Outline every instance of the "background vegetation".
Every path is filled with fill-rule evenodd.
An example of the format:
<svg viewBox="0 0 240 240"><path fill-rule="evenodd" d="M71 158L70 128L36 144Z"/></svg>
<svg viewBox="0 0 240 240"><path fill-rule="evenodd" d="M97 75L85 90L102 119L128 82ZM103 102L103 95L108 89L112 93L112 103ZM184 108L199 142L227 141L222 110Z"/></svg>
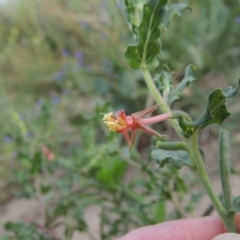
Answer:
<svg viewBox="0 0 240 240"><path fill-rule="evenodd" d="M38 218L30 222L25 219L13 222L5 222L5 231L1 230L2 239L71 239L77 231L85 233L86 239L112 239L125 233L136 227L182 217L198 215L194 209L203 195L201 188L198 192L190 191L191 186L198 186L194 177L182 171L180 173L170 167L159 170L149 156L149 147L154 147L155 139L143 134L139 136L135 149L130 156L126 145L121 136L108 132L102 122L102 113L124 108L129 113L143 109L152 103L140 74L133 70L129 69L123 57L130 35L118 2L111 0L68 1L62 0L9 0L0 4L0 138L2 139L0 147L0 199L2 215L8 203L19 198L35 199L38 203ZM163 53L159 57L161 61L160 69L165 62L174 72L174 81L181 79L185 67L192 62L197 68L196 75L198 79L189 91L185 92L181 102L176 104L176 108L187 110L194 117L202 108L206 100L206 93L217 86L234 85L240 74L240 3L233 0L186 0L193 10L184 14L181 18L175 18L168 31L162 34ZM232 130L233 160L236 164L240 154L238 146L240 139L239 118L240 110L237 98L231 101L231 108L235 113L225 122ZM214 145L218 127L206 130L200 139L207 152ZM89 228L91 224L86 219L86 210L93 205L99 210L90 217L99 219L99 225L95 233ZM215 160L217 153L210 153L213 162L208 163L211 172L216 173ZM157 127L165 134L175 137L166 124ZM236 168L233 172L237 174L240 169Z"/></svg>

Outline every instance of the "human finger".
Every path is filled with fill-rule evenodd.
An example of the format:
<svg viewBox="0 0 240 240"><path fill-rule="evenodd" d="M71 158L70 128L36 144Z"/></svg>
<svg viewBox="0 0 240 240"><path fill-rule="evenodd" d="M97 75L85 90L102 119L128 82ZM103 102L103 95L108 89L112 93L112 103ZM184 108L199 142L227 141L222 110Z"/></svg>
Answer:
<svg viewBox="0 0 240 240"><path fill-rule="evenodd" d="M221 220L218 216L210 216L212 217L196 218L192 219L176 220L150 226L143 227L132 231L118 240L174 240L178 239L187 240L210 240L216 236L226 232L226 230ZM240 226L240 219L238 216L238 222Z"/></svg>

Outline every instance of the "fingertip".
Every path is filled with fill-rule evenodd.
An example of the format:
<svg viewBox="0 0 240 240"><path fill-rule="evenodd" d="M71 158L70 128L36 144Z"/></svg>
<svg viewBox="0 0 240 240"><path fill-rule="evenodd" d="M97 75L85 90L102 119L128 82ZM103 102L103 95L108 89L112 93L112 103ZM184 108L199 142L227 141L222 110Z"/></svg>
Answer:
<svg viewBox="0 0 240 240"><path fill-rule="evenodd" d="M150 226L146 226L138 229L136 229L117 240L159 240L160 237L163 240L174 240L178 239L191 240L195 239L208 240L212 239L217 236L221 234L226 233L226 229L221 219L217 216L210 216L210 217L186 219L180 220L176 220ZM235 215L235 220L239 233L240 231L240 214Z"/></svg>
<svg viewBox="0 0 240 240"><path fill-rule="evenodd" d="M174 240L178 239L191 240L196 239L207 240L211 239L216 236L225 232L223 225L219 217L215 216L210 217L198 218L192 219L188 219L171 221L151 226L148 226L134 230L126 235L117 240L160 240L158 239L165 240Z"/></svg>
<svg viewBox="0 0 240 240"><path fill-rule="evenodd" d="M235 220L238 231L239 234L240 232L240 213L237 213L235 216Z"/></svg>

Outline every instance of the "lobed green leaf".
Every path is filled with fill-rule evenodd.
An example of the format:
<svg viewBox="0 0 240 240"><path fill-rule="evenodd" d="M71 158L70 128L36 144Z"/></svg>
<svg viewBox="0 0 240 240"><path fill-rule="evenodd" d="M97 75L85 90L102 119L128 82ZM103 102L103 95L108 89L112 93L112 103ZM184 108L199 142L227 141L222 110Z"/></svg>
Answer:
<svg viewBox="0 0 240 240"><path fill-rule="evenodd" d="M180 169L185 165L191 167L191 160L190 160L188 152L187 152L183 150L170 150L156 149L152 151L151 155L154 160L158 163L160 167L163 167L165 164L170 163L175 167L175 168Z"/></svg>
<svg viewBox="0 0 240 240"><path fill-rule="evenodd" d="M185 73L184 77L178 85L174 88L173 89L173 84L172 73L168 67L167 65L164 65L161 73L157 75L154 79L156 87L157 87L164 98L167 99L168 105L170 105L175 101L179 99L182 92L186 87L190 86L192 82L196 79L194 76L194 72L195 68L194 65L188 65L185 69Z"/></svg>
<svg viewBox="0 0 240 240"><path fill-rule="evenodd" d="M188 122L182 115L179 119L179 124L183 131L185 137L189 138L191 136L197 131L199 131L211 124L216 124L214 123L221 125L224 120L230 115L230 113L227 109L226 104L227 97L228 98L234 97L237 93L240 86L240 80L239 78L238 84L235 89L230 86L224 89L225 90L220 89L216 89L214 90L208 95L208 99L207 106L205 110L195 121L191 122Z"/></svg>
<svg viewBox="0 0 240 240"><path fill-rule="evenodd" d="M131 68L138 69L146 69L150 71L155 69L159 64L157 56L161 51L161 43L160 41L161 29L167 29L171 20L175 14L180 15L182 11L188 7L184 4L172 4L169 8L167 5L168 0L121 0L124 7L125 15L127 19L131 30L134 36L134 43L131 45L129 45L125 53L126 60Z"/></svg>
<svg viewBox="0 0 240 240"><path fill-rule="evenodd" d="M161 20L166 13L166 8L167 0L149 0L147 4L144 5L143 10L143 15L141 24L135 30L135 42L133 45L129 45L126 52L125 51L125 56L130 66L135 69L140 69L142 68L150 70L154 70L158 65L158 61L156 57L160 52L161 48L160 35L161 34L160 29L160 24Z"/></svg>
<svg viewBox="0 0 240 240"><path fill-rule="evenodd" d="M170 105L175 101L179 99L180 95L184 89L186 87L190 86L192 82L196 79L194 76L194 72L195 68L194 65L188 65L185 70L185 74L183 79L181 81L170 93L168 97L168 104Z"/></svg>

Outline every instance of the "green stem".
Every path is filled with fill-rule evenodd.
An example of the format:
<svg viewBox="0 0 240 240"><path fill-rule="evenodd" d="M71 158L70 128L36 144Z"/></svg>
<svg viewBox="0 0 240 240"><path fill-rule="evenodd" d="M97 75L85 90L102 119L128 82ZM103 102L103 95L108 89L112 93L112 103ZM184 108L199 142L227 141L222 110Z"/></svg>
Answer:
<svg viewBox="0 0 240 240"><path fill-rule="evenodd" d="M44 225L45 227L46 221L46 212L45 205L42 193L41 186L40 178L39 174L36 174L35 177L34 182L35 180L34 185L37 197L37 199L39 202L40 214L39 219L40 217L40 221L43 227Z"/></svg>
<svg viewBox="0 0 240 240"><path fill-rule="evenodd" d="M195 172L199 178L203 185L208 195L211 200L213 205L217 211L229 232L233 232L237 233L237 229L232 216L228 215L217 195L212 187L204 165L198 146L198 135L196 134L191 137L191 139L187 139L183 137L182 132L177 120L173 119L168 119L169 122L181 139L185 142L188 147L192 161L194 161L196 167ZM141 70L148 88L151 94L155 100L160 106L161 112L166 113L171 112L171 110L163 98L158 90L155 85L151 75L147 69L141 67Z"/></svg>
<svg viewBox="0 0 240 240"><path fill-rule="evenodd" d="M173 112L172 110L173 118L178 118L182 116L189 122L192 122L192 119L191 118L186 112L178 110L174 110Z"/></svg>
<svg viewBox="0 0 240 240"><path fill-rule="evenodd" d="M203 217L208 216L214 211L214 207L211 202L208 207L206 209L201 216ZM220 199L224 196L223 195L221 192L218 196L219 200Z"/></svg>
<svg viewBox="0 0 240 240"><path fill-rule="evenodd" d="M147 70L143 68L141 70L148 88L151 94L154 99L160 106L160 108L163 113L167 113L171 112L171 110L159 92L155 85L151 75L148 70ZM173 127L180 137L180 138L184 138L183 137L181 133L182 132L181 128L180 128L177 120L173 119L170 119L168 120L172 127Z"/></svg>
<svg viewBox="0 0 240 240"><path fill-rule="evenodd" d="M203 185L208 195L211 200L213 205L217 211L228 230L229 232L233 232L237 233L237 229L234 220L234 218L227 213L220 200L214 190L209 179L208 175L207 175L203 160L199 151L198 144L198 135L196 134L192 136L191 140L191 156L194 161L196 165L196 173Z"/></svg>
<svg viewBox="0 0 240 240"><path fill-rule="evenodd" d="M179 203L178 199L176 199L176 195L175 197L170 183L171 182L168 182L168 186L170 197L171 200L174 206L178 212L182 217L187 218L188 216L187 212L185 211Z"/></svg>

